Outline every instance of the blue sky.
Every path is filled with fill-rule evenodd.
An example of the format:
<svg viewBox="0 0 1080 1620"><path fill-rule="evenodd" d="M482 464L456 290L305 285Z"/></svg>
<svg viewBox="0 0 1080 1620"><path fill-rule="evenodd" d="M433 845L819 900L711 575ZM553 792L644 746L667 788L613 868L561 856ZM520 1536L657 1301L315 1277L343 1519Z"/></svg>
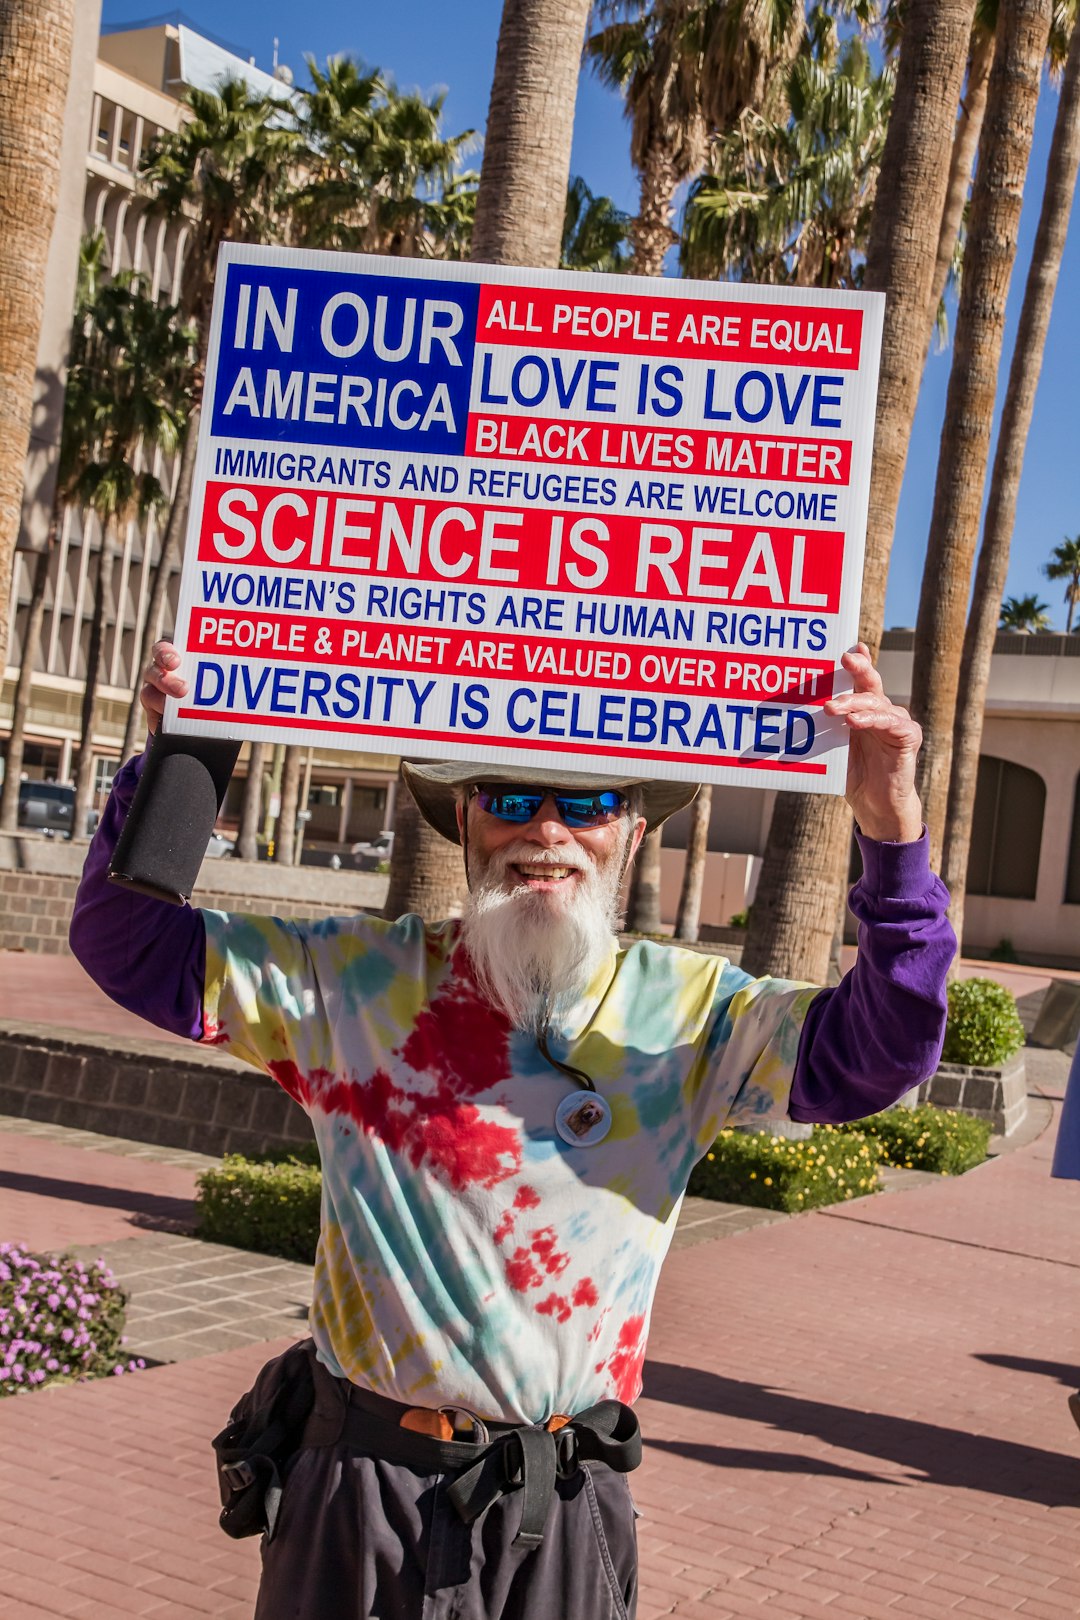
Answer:
<svg viewBox="0 0 1080 1620"><path fill-rule="evenodd" d="M347 0L231 0L212 6L187 0L188 19L269 70L276 34L281 58L302 78L304 58L346 51L391 72L403 88L446 89L445 123L448 132L484 127L502 0L404 0L379 6ZM1006 594L1037 594L1050 604L1053 626L1064 629L1065 609L1060 587L1044 579L1040 567L1063 536L1080 532L1080 459L1075 398L1080 348L1080 226L1073 219L1026 459ZM948 383L950 353L932 354L923 382L893 549L886 613L887 625L911 625L915 622L937 465L937 448ZM577 106L572 166L596 192L604 192L629 211L635 210L636 182L627 156L628 134L619 99L583 75ZM1011 299L998 401L1004 395L1009 357L1034 233L1057 101L1056 91L1044 84ZM104 23L144 20L161 9L151 0L103 0Z"/></svg>

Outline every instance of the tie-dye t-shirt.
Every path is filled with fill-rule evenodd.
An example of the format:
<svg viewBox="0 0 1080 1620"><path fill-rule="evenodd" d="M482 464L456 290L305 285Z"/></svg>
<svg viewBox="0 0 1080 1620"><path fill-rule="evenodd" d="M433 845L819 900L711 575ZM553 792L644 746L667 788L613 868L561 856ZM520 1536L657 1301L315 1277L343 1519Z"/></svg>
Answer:
<svg viewBox="0 0 1080 1620"><path fill-rule="evenodd" d="M427 928L415 915L391 924L364 916L309 925L206 911L205 1037L272 1075L310 1114L323 1162L322 1230L316 1263L311 1328L320 1358L335 1373L409 1404L458 1404L489 1418L535 1423L612 1396L631 1403L638 1395L652 1300L691 1168L725 1123L749 1123L786 1114L802 1024L815 989L772 979L753 980L718 956L644 942L612 955L584 999L550 1037L551 1054L587 1073L613 1110L611 1133L596 1146L569 1146L554 1129L556 1106L575 1084L545 1061L533 1039L514 1030L476 987L453 921Z"/></svg>

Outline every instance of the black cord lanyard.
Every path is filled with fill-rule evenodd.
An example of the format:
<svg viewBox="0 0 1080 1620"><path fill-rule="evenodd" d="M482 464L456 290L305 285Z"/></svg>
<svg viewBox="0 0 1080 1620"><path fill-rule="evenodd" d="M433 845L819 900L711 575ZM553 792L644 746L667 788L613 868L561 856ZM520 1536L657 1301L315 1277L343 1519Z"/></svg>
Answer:
<svg viewBox="0 0 1080 1620"><path fill-rule="evenodd" d="M537 1037L538 1049L546 1061L555 1069L573 1080L580 1086L596 1094L598 1090L591 1078L583 1071L558 1059L551 1053L548 1043L548 1033L546 1027Z"/></svg>

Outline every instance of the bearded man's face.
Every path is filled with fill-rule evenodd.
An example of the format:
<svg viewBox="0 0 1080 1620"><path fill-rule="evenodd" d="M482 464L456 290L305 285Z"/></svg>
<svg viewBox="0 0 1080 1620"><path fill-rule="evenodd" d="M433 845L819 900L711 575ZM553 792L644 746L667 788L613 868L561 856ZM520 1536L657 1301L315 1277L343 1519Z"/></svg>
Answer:
<svg viewBox="0 0 1080 1620"><path fill-rule="evenodd" d="M610 952L617 924L619 892L623 873L644 832L644 820L626 814L604 826L572 830L562 820L550 794L529 823L509 824L481 810L473 799L458 809L461 821L467 816L467 851L470 891L462 916L463 939L482 988L517 1028L537 1034L584 994Z"/></svg>

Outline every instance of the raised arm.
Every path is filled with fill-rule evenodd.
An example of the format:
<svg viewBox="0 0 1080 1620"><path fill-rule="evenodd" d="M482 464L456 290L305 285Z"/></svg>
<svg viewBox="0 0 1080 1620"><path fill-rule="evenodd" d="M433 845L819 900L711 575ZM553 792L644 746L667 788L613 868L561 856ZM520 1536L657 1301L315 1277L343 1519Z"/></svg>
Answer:
<svg viewBox="0 0 1080 1620"><path fill-rule="evenodd" d="M805 1122L837 1122L865 1117L886 1107L933 1072L940 1056L946 1020L946 977L957 943L947 918L948 892L929 868L928 843L915 784L915 767L922 733L907 711L890 702L864 644L842 660L853 679L853 691L829 701L827 711L844 719L851 733L847 797L855 814L864 870L848 901L860 924L857 964L837 988L822 991L810 1006L802 1031L790 1106L791 1118Z"/></svg>
<svg viewBox="0 0 1080 1620"><path fill-rule="evenodd" d="M108 803L90 846L75 903L69 935L72 951L91 978L117 1003L159 1027L192 1039L202 1039L202 1008L206 947L202 913L187 906L178 908L108 883L108 867L143 767L145 754L128 761L115 776ZM171 672L178 660L172 649L158 643L154 663L146 673L142 699L151 730L156 729L166 691L187 686Z"/></svg>

